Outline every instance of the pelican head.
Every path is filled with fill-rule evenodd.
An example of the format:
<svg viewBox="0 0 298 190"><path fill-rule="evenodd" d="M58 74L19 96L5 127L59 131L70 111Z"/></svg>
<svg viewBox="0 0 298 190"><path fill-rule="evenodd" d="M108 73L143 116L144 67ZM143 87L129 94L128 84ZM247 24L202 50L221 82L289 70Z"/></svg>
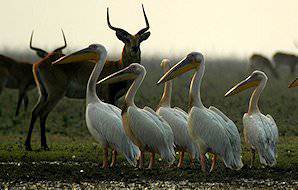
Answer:
<svg viewBox="0 0 298 190"><path fill-rule="evenodd" d="M298 86L298 76L295 80L290 83L288 87L291 88Z"/></svg>
<svg viewBox="0 0 298 190"><path fill-rule="evenodd" d="M257 71L252 72L252 74L247 78L236 85L228 91L225 95L225 97L231 96L237 94L242 91L246 90L246 89L258 86L262 80L266 80L268 79L265 73L261 71L255 70Z"/></svg>
<svg viewBox="0 0 298 190"><path fill-rule="evenodd" d="M163 69L168 71L170 68L170 60L168 59L163 59L160 65Z"/></svg>
<svg viewBox="0 0 298 190"><path fill-rule="evenodd" d="M73 53L69 55L63 57L52 63L53 65L70 63L72 62L89 61L93 61L97 62L102 54L107 54L107 52L104 46L100 44L92 44L88 46L88 47Z"/></svg>
<svg viewBox="0 0 298 190"><path fill-rule="evenodd" d="M145 67L137 63L132 63L132 64L125 68L106 77L98 82L97 84L102 84L102 83L106 84L110 84L117 83L121 81L128 81L136 79L139 75L145 75L146 73Z"/></svg>
<svg viewBox="0 0 298 190"><path fill-rule="evenodd" d="M204 57L201 53L197 52L194 52L190 53L182 60L174 66L167 72L163 75L157 83L158 84L160 84L170 80L177 77L178 76L182 75L182 74L194 69L198 70L199 69L201 64L204 63Z"/></svg>

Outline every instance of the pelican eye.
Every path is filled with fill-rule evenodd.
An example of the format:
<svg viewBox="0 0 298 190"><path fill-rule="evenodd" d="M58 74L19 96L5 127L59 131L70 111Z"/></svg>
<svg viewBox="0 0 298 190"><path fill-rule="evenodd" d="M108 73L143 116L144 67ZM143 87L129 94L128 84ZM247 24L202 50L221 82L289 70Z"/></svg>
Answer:
<svg viewBox="0 0 298 190"><path fill-rule="evenodd" d="M91 45L88 47L92 50L96 50L97 48L97 46L95 45Z"/></svg>

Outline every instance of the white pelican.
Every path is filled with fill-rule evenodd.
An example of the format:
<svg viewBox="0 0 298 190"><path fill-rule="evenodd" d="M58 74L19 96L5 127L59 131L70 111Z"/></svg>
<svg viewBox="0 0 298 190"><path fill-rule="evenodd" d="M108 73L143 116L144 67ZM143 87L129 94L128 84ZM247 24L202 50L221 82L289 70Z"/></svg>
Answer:
<svg viewBox="0 0 298 190"><path fill-rule="evenodd" d="M290 83L288 87L291 88L298 86L298 76L295 80Z"/></svg>
<svg viewBox="0 0 298 190"><path fill-rule="evenodd" d="M174 142L174 138L173 133L168 123L155 113L155 111L148 107L141 109L136 106L134 102L134 98L138 89L140 86L146 74L146 70L141 64L134 63L124 69L117 72L103 79L99 83L105 82L109 84L125 80L134 80L127 93L125 97L125 104L122 110L122 118L125 131L128 136L132 141L132 142L138 146L141 152L139 168L143 168L144 164L144 152L147 151L151 153L150 158L149 169L153 167L155 153L160 154L165 160L171 164L175 161Z"/></svg>
<svg viewBox="0 0 298 190"><path fill-rule="evenodd" d="M190 108L188 120L189 130L191 136L195 142L199 146L202 171L206 172L206 159L205 154L208 152L213 154L212 165L210 171L211 172L215 167L217 156L221 158L226 167L239 170L243 165L241 159L241 142L239 133L234 123L218 109L214 107L206 108L201 101L200 90L201 83L205 68L205 63L203 55L197 52L189 53L186 58L181 61L169 70L158 82L158 84L168 81L188 71L195 69L196 71L192 79L189 92L190 98Z"/></svg>
<svg viewBox="0 0 298 190"><path fill-rule="evenodd" d="M255 150L257 149L259 156L261 164L272 166L276 164L276 147L278 139L278 130L275 122L272 116L268 114L266 116L261 113L258 106L258 101L262 91L265 87L268 78L267 78L266 74L260 71L254 71L249 77L235 86L226 93L225 96L229 96L234 95L248 88L255 87L255 89L250 99L249 105L248 112L244 114L243 118L244 134L245 142L251 146L251 151L252 155L251 160L251 168L255 158Z"/></svg>
<svg viewBox="0 0 298 190"><path fill-rule="evenodd" d="M97 62L91 74L87 85L86 100L86 122L88 129L91 134L102 146L104 150L103 168L108 168L108 148L112 148L113 152L111 167L115 165L116 160L117 152L120 152L124 154L128 162L133 165L136 165L136 159L139 155L140 151L130 140L126 135L122 124L121 111L118 107L102 102L98 97L96 93L96 83L105 63L107 57L107 53L105 47L99 44L93 44L88 47L79 51L64 57L63 57L52 64L61 64L73 62L84 61L90 60Z"/></svg>
<svg viewBox="0 0 298 190"><path fill-rule="evenodd" d="M164 86L163 94L158 106L156 113L166 120L170 126L173 132L174 136L174 141L176 149L179 153L179 160L178 167L181 168L183 167L184 153L187 152L189 153L191 167L194 168L194 160L198 155L198 149L196 145L192 140L189 135L187 121L188 116L186 112L179 108L175 107L176 108L171 108L172 81L167 81ZM161 67L162 67L165 74L170 68L170 61L167 59L163 59L161 63Z"/></svg>

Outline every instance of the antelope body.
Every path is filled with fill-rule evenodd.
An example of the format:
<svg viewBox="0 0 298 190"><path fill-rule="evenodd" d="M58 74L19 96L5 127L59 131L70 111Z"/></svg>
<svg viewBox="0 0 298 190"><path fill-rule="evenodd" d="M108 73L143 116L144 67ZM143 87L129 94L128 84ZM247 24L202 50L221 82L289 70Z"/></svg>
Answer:
<svg viewBox="0 0 298 190"><path fill-rule="evenodd" d="M75 62L59 65L52 65L52 62L62 57L62 53L53 52L47 56L38 63L34 65L34 74L40 93L39 99L32 113L31 120L27 137L25 144L27 150L31 150L31 143L30 145L32 131L35 123L38 117L40 118L41 138L41 145L45 150L49 149L46 142L45 128L46 120L48 115L62 98L65 97L78 99L82 99L86 97L86 88L89 77L95 65L92 61ZM145 40L150 36L150 32L147 32L149 25L145 12L144 7L142 7L146 23L146 27L140 30L136 35L132 35L120 28L113 27L110 23L109 18L109 9L107 9L107 21L109 28L116 31L116 37L125 44L122 53L120 60L116 61L106 61L105 65L101 73L100 78L103 78L117 71L126 67L132 63L141 61L140 43ZM112 104L125 93L129 86L130 82L129 81L125 81L110 85L98 86L97 91L99 97L107 103Z"/></svg>
<svg viewBox="0 0 298 190"><path fill-rule="evenodd" d="M282 65L286 65L286 66L290 67L290 73L293 74L295 73L296 66L298 63L298 59L296 55L282 52L278 52L273 55L273 59L277 68L278 68Z"/></svg>
<svg viewBox="0 0 298 190"><path fill-rule="evenodd" d="M27 92L35 87L34 76L33 78L32 68L32 64L27 62L20 62L6 56L2 55L0 55L0 95L4 88L14 89L18 89L19 91L17 106L16 110L15 115L18 116L22 102L24 103L24 107L26 111L29 102L27 94Z"/></svg>
<svg viewBox="0 0 298 190"><path fill-rule="evenodd" d="M255 70L259 70L264 71L268 69L272 74L275 78L277 78L279 77L275 67L271 61L267 58L264 56L260 54L253 54L249 59L249 71L251 72Z"/></svg>

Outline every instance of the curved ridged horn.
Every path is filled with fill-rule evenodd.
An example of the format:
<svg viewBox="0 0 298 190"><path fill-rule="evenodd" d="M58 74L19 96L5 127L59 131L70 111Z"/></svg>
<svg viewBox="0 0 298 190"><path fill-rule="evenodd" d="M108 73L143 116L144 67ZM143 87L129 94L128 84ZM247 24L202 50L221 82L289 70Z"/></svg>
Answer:
<svg viewBox="0 0 298 190"><path fill-rule="evenodd" d="M140 30L137 34L141 35L142 34L146 32L150 27L149 24L145 11L143 4L142 3L142 8L145 20L146 24L146 27Z"/></svg>
<svg viewBox="0 0 298 190"><path fill-rule="evenodd" d="M32 42L34 31L34 29L31 34L30 41L30 49L31 49L38 52L45 54L48 54L46 51L39 48L35 47L32 46Z"/></svg>
<svg viewBox="0 0 298 190"><path fill-rule="evenodd" d="M64 41L64 46L58 48L54 50L54 52L61 51L68 46L67 45L67 44L65 35L63 29L61 29Z"/></svg>
<svg viewBox="0 0 298 190"><path fill-rule="evenodd" d="M109 19L109 8L107 8L107 21L109 28L117 32L128 34L128 32L123 29L112 26Z"/></svg>

